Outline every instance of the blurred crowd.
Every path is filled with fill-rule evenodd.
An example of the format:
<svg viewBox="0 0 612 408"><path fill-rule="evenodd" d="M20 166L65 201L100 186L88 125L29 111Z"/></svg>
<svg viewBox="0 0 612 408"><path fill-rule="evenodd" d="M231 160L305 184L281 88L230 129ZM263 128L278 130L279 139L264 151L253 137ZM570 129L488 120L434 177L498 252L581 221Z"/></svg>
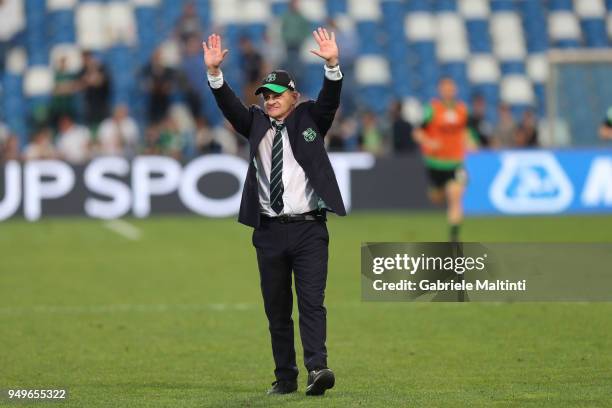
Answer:
<svg viewBox="0 0 612 408"><path fill-rule="evenodd" d="M246 156L246 145L226 122L213 126L206 119L203 95L208 92L202 60L201 43L205 30L193 4L186 4L168 42L174 44L180 55L178 63L170 66L165 61L163 47L158 48L140 72L138 80L148 100L144 117L137 120L125 103L112 106L112 83L108 69L93 53L85 51L82 55L82 67L79 72L72 71L67 57L60 57L55 64L53 95L48 103L33 108L29 119L31 133L27 145L19 146L18 140L6 126L0 122L0 161L15 160L62 159L74 164L81 164L99 155L121 155L129 157L139 154L167 155L182 161L206 153L223 153ZM341 65L345 78L341 107L326 140L330 151L367 151L379 156L416 150L412 136L413 126L418 126L418 119L407 120L406 110L399 101L392 101L385 115L378 115L360 108L355 102L354 69L358 40L354 30L331 19L326 23L335 31L341 52ZM266 71L273 67L283 67L294 74L298 87L303 76L300 53L303 44L311 34L312 24L300 12L296 1L291 1L287 12L280 21L273 22L262 46L258 47L248 36L241 36L237 59L243 86L241 90L246 105L261 103L253 93ZM539 143L537 119L533 110L526 110L517 123L508 105L498 106L498 123L489 123L486 119L486 102L482 96L476 95L468 103L470 110L470 129L482 148L536 147ZM178 90L182 96L182 103L176 105L173 95Z"/></svg>

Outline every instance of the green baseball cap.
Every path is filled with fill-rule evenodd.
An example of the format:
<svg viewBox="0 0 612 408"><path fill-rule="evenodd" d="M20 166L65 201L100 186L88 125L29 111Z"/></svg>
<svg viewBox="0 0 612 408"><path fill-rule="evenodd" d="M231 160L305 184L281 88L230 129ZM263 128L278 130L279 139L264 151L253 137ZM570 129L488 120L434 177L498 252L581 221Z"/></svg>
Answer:
<svg viewBox="0 0 612 408"><path fill-rule="evenodd" d="M290 74L286 71L282 70L275 70L264 77L262 84L255 92L256 96L265 90L269 90L275 93L282 93L288 90L295 91L295 83L293 79Z"/></svg>

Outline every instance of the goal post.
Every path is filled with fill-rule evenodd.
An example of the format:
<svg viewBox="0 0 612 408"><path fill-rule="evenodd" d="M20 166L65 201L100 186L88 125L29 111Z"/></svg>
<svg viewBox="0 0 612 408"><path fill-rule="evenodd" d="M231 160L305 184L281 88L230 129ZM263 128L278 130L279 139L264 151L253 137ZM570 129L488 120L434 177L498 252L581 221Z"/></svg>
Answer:
<svg viewBox="0 0 612 408"><path fill-rule="evenodd" d="M549 139L551 145L593 146L603 144L598 135L598 130L604 119L607 111L612 105L612 49L575 50L553 50L548 53L549 67L549 73L547 82L546 95L548 134L543 136Z"/></svg>

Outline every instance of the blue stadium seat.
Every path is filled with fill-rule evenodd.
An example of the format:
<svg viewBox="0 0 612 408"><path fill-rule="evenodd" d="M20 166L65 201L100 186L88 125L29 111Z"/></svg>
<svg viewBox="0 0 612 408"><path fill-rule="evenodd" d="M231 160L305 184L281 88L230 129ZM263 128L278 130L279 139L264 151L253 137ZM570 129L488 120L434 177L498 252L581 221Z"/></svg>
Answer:
<svg viewBox="0 0 612 408"><path fill-rule="evenodd" d="M58 11L53 11L47 14L46 20L48 40L50 44L67 43L74 43L76 39L75 34L74 14L73 10L56 10Z"/></svg>
<svg viewBox="0 0 612 408"><path fill-rule="evenodd" d="M136 76L136 72L130 68L134 66L132 50L126 46L115 46L106 51L106 56L107 66L111 75L113 93L112 97L113 103L128 103L132 89L135 85L134 77Z"/></svg>
<svg viewBox="0 0 612 408"><path fill-rule="evenodd" d="M381 54L383 51L381 43L384 38L381 28L377 22L373 21L359 21L356 25L356 29L359 40L359 52L362 54ZM378 40L371 40L376 39Z"/></svg>
<svg viewBox="0 0 612 408"><path fill-rule="evenodd" d="M317 63L310 64L306 64L304 68L304 77L300 86L299 84L300 91L305 97L310 98L316 98L321 88L323 80L323 77L321 73L321 65Z"/></svg>
<svg viewBox="0 0 612 408"><path fill-rule="evenodd" d="M2 82L2 87L4 119L11 130L19 136L22 147L27 141L27 131L25 119L26 117L26 110L25 101L22 94L23 84L23 80L22 76L7 72L3 75Z"/></svg>
<svg viewBox="0 0 612 408"><path fill-rule="evenodd" d="M157 10L152 7L136 7L134 10L135 18L138 28L137 32L138 36L138 46L136 50L137 53L138 63L141 66L145 65L160 41L156 28L157 26Z"/></svg>
<svg viewBox="0 0 612 408"><path fill-rule="evenodd" d="M46 0L26 0L25 5L26 27L27 25L25 40L28 56L28 61L29 65L44 65L48 64L48 48L45 19L46 19Z"/></svg>
<svg viewBox="0 0 612 408"><path fill-rule="evenodd" d="M384 114L393 98L393 94L387 86L372 85L361 87L359 94L360 103L368 110L380 115Z"/></svg>
<svg viewBox="0 0 612 408"><path fill-rule="evenodd" d="M406 1L406 7L407 11L411 12L424 11L430 11L432 10L432 6L430 1L426 0L412 0L410 1Z"/></svg>
<svg viewBox="0 0 612 408"><path fill-rule="evenodd" d="M327 0L326 2L327 12L329 16L334 16L337 14L346 14L347 12L347 7L346 0Z"/></svg>
<svg viewBox="0 0 612 408"><path fill-rule="evenodd" d="M493 12L508 11L514 11L515 9L515 5L513 1L511 0L491 0L490 3L490 7Z"/></svg>
<svg viewBox="0 0 612 408"><path fill-rule="evenodd" d="M210 23L210 15L211 11L210 0L196 0L192 2L195 4L195 5L202 27L209 27Z"/></svg>
<svg viewBox="0 0 612 408"><path fill-rule="evenodd" d="M609 46L606 29L606 22L602 19L585 19L581 21L582 30L584 37L585 41L585 45L589 47L605 47Z"/></svg>
<svg viewBox="0 0 612 408"><path fill-rule="evenodd" d="M491 53L492 49L489 31L489 24L488 20L468 20L465 22L467 31L468 39L471 53Z"/></svg>
<svg viewBox="0 0 612 408"><path fill-rule="evenodd" d="M515 74L524 74L526 70L525 69L525 61L502 61L500 65L501 67L501 71L502 75Z"/></svg>
<svg viewBox="0 0 612 408"><path fill-rule="evenodd" d="M537 105L537 110L536 114L540 117L544 117L546 114L546 89L544 84L539 84L535 83L534 86L534 92L536 97Z"/></svg>
<svg viewBox="0 0 612 408"><path fill-rule="evenodd" d="M573 11L573 7L572 0L550 0L548 1L549 9L552 11L563 11L561 10Z"/></svg>
<svg viewBox="0 0 612 408"><path fill-rule="evenodd" d="M521 13L523 23L523 27L526 38L527 49L530 53L537 52L542 52L548 50L548 38L546 12L542 3L538 1L525 1L518 3L519 9Z"/></svg>
<svg viewBox="0 0 612 408"><path fill-rule="evenodd" d="M457 10L457 4L456 0L439 0L435 2L435 11L438 12L456 12Z"/></svg>
<svg viewBox="0 0 612 408"><path fill-rule="evenodd" d="M281 16L286 13L289 9L289 5L288 2L272 2L271 7L272 14L275 16Z"/></svg>
<svg viewBox="0 0 612 408"><path fill-rule="evenodd" d="M389 30L389 26L399 26L403 30L404 19L405 15L405 8L402 2L395 1L382 1L381 4L381 9L383 17L385 21L385 25Z"/></svg>
<svg viewBox="0 0 612 408"><path fill-rule="evenodd" d="M553 45L557 48L566 49L579 48L581 43L577 40L571 39L562 39L564 40L559 40L554 42Z"/></svg>

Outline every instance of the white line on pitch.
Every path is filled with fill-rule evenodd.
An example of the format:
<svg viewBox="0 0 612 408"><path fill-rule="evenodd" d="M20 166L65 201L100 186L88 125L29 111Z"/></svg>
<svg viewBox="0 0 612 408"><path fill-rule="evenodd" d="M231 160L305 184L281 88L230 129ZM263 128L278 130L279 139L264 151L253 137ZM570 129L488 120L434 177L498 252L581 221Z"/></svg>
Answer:
<svg viewBox="0 0 612 408"><path fill-rule="evenodd" d="M99 305L54 306L50 305L40 305L24 307L0 307L0 315L49 314L103 314L132 312L147 313L154 313L180 311L245 311L255 308L256 304L239 303L235 304L121 304Z"/></svg>
<svg viewBox="0 0 612 408"><path fill-rule="evenodd" d="M105 227L127 239L131 240L136 241L140 240L142 233L140 229L129 223L123 220L119 219L114 219L116 220L111 220L104 223Z"/></svg>

